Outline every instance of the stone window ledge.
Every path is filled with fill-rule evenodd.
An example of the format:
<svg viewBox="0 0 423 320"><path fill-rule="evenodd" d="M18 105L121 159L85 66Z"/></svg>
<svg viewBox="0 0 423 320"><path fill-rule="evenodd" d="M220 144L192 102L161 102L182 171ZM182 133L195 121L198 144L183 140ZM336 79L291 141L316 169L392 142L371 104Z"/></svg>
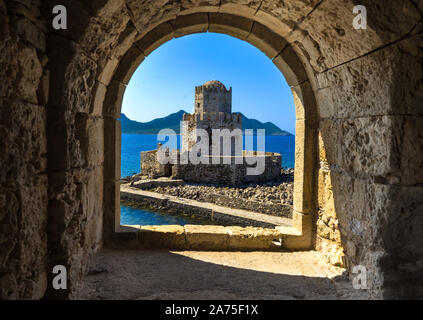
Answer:
<svg viewBox="0 0 423 320"><path fill-rule="evenodd" d="M233 250L244 251L258 250L277 251L285 249L309 249L303 244L308 242L306 237L299 231L293 227L285 226L270 228L249 227L204 225L164 225L150 226L128 225L121 225L114 234L113 239L113 246L119 248L155 249L159 248L163 249L180 250L218 250L229 251Z"/></svg>

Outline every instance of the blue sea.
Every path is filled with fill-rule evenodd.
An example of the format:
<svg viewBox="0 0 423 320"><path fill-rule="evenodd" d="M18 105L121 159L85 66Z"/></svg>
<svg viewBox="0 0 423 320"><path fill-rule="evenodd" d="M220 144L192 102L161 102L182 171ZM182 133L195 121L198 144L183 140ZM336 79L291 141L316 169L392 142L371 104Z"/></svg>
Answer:
<svg viewBox="0 0 423 320"><path fill-rule="evenodd" d="M128 225L184 225L191 222L187 218L183 217L174 216L158 212L151 211L129 206L121 203L121 224Z"/></svg>
<svg viewBox="0 0 423 320"><path fill-rule="evenodd" d="M140 152L143 151L153 150L157 148L157 143L162 141L157 141L157 135L122 134L121 155L121 177L126 177L140 172ZM157 225L176 224L183 225L189 223L197 224L199 222L185 217L176 217L157 212L154 212L133 207L121 203L121 224L134 225ZM265 145L266 152L276 152L282 154L282 167L287 168L294 168L295 136L266 136ZM180 136L178 136L178 147L180 143ZM253 142L256 142L255 137Z"/></svg>
<svg viewBox="0 0 423 320"><path fill-rule="evenodd" d="M140 172L140 152L143 151L153 150L157 148L157 143L162 141L157 141L157 135L122 134L121 161L121 177L126 177ZM282 154L282 167L287 168L294 168L295 136L266 136L265 143L265 150L268 152L276 152ZM178 136L178 146L180 143L180 136ZM255 137L253 142L256 142Z"/></svg>

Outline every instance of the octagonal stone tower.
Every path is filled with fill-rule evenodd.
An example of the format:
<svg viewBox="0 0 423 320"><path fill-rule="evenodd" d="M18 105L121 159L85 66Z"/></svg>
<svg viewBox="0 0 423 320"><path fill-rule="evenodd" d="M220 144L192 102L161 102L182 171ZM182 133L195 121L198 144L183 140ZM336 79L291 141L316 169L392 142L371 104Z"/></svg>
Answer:
<svg viewBox="0 0 423 320"><path fill-rule="evenodd" d="M190 150L197 141L196 129L204 129L209 133L210 141L210 155L212 151L212 141L211 137L212 129L228 129L231 131L235 129L242 129L242 115L239 113L232 113L232 88L226 89L225 85L215 79L207 82L200 86L195 86L195 99L194 114L184 114L183 119L187 127L186 132L183 136L183 151ZM235 153L235 145L231 147L233 156ZM220 147L221 153L223 152L223 147Z"/></svg>

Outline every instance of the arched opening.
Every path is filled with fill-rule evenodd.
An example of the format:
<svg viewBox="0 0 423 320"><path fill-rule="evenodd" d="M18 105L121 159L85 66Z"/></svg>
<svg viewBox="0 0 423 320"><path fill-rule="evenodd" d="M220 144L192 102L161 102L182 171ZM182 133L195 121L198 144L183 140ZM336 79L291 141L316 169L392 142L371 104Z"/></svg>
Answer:
<svg viewBox="0 0 423 320"><path fill-rule="evenodd" d="M270 227L284 224L291 216L292 207L295 136L295 111L292 93L283 76L270 59L255 47L246 42L227 35L215 33L200 33L170 40L151 53L136 70L127 87L123 100L121 122L122 133L121 156L121 224L128 225L190 224L260 226ZM238 165L239 171L209 167L205 169L194 165L188 170L176 163L161 166L156 163L157 143L167 143L156 135L164 128L182 134L181 124L185 113L187 118L198 116L203 119L202 126L231 130L240 125L243 131L240 144L247 148L246 129L254 130L253 145L257 146L257 129L264 129L265 135L262 140L269 160L262 163L265 167L259 178L255 175L248 177L243 174L244 165ZM155 196L157 192L165 196L175 196L189 200L193 208L198 205L199 209L195 211L189 207L181 207L180 203L169 199L166 204ZM178 135L172 137L171 149L181 150L183 137ZM215 204L213 218L210 211L205 211L199 202ZM202 85L211 79L219 79L217 88ZM247 210L255 215L256 219L250 219L239 210ZM142 194L138 193L136 200L131 191L143 190ZM203 109L213 118L208 122ZM215 117L215 107L219 108L219 118ZM136 189L127 190L128 185ZM232 171L240 174L231 175ZM210 135L208 141L213 142Z"/></svg>
<svg viewBox="0 0 423 320"><path fill-rule="evenodd" d="M299 217L296 230L317 229L310 242L325 240L315 245L330 253L345 252L349 268L360 263L369 269L369 287L374 297L411 296L420 290L421 279L417 275L421 254L421 215L422 183L420 150L421 104L421 33L419 27L422 9L415 1L397 1L381 6L378 2L363 0L370 17L367 30L355 30L352 25L354 1L283 1L250 1L240 6L237 1L174 2L164 8L156 6L154 2L118 1L79 1L68 8L70 17L79 28L40 34L47 36L48 51L42 45L42 37L37 42L22 35L7 38L7 56L19 72L10 73L13 80L22 84L14 91L6 86L6 98L13 97L17 110L23 111L20 99L41 105L36 114L40 127L35 127L18 117L20 122L2 121L13 135L6 134L9 140L19 135L18 129L45 132L44 145L32 152L25 143L18 144L18 152L27 162L8 161L13 170L34 176L33 163L40 164L42 179L12 178L19 176L10 170L12 193L5 196L22 205L13 207L18 217L22 217L22 235L36 234L40 236L27 242L42 247L42 251L28 250L28 255L37 267L30 279L41 285L47 286L46 274L51 270L40 262L51 252L47 263L71 266L69 274L73 284L78 284L89 257L102 245L104 231L106 243L115 243L115 208L119 205L116 185L119 160L115 156L119 144L118 109L116 105L133 70L151 50L172 37L213 28L221 32L245 38L269 55L292 84L297 101L304 107L298 108L298 116L304 128L303 146L298 153L305 177L310 169L312 180L303 179L298 189L303 196L297 197L295 203ZM39 185L40 194L35 215L18 208L33 208L32 197L20 197ZM6 266L27 258L16 253L13 259L6 257ZM2 5L2 16L18 10L7 3ZM32 217L38 221L48 220L48 242L44 223L35 226ZM16 60L23 55L35 63L23 64ZM7 278L14 280L24 272L14 270ZM18 228L10 229L10 239L16 238ZM310 224L304 223L308 219L316 220ZM25 236L18 244L25 244ZM18 14L29 15L25 10ZM415 291L405 291L410 286Z"/></svg>
<svg viewBox="0 0 423 320"><path fill-rule="evenodd" d="M315 100L305 69L292 46L288 44L284 38L258 22L240 16L224 13L202 12L178 16L173 20L162 22L136 40L119 62L105 94L103 114L106 118L105 127L105 141L114 143L105 145L104 151L105 167L105 193L115 197L105 197L104 230L106 240L120 235L119 187L120 173L120 130L118 119L120 115L124 91L133 73L146 56L163 43L175 37L180 37L184 35L209 31L228 34L252 44L265 53L283 73L293 92L296 114L295 169L294 198L292 227L284 231L284 242L286 247L291 248L304 249L312 247L312 219L315 214L316 188L314 188L316 172L315 167L316 163L317 137L316 125L318 124ZM124 233L125 238L128 234Z"/></svg>

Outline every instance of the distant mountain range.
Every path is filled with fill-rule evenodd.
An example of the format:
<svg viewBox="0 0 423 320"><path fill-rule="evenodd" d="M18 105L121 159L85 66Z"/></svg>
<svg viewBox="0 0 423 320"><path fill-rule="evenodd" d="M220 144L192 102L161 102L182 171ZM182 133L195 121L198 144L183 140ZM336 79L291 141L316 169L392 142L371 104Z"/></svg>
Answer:
<svg viewBox="0 0 423 320"><path fill-rule="evenodd" d="M162 129L166 128L173 129L178 135L180 132L180 121L182 121L183 115L187 111L181 110L162 118L158 118L148 122L139 122L129 119L126 115L122 113L120 118L121 122L122 133L143 134L157 134ZM241 113L243 118L242 121L243 125L243 129L265 129L266 135L270 135L291 136L292 134L281 129L271 122L263 123L255 119L248 118Z"/></svg>

